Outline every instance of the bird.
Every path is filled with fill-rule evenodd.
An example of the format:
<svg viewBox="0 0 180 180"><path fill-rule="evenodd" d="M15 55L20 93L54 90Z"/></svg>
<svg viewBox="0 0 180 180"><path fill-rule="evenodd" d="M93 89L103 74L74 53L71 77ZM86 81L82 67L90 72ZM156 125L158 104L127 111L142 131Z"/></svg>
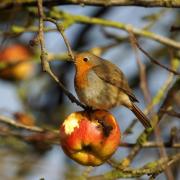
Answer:
<svg viewBox="0 0 180 180"><path fill-rule="evenodd" d="M117 107L121 105L131 110L140 121L145 128L150 128L151 124L148 118L138 107L135 103L139 101L136 98L131 89L125 76L121 70L114 64L109 61L95 55L88 51L84 52L76 53L74 57L73 61L75 65L75 73L74 82L75 90L80 101L87 106L95 110L98 109L108 110L112 108Z"/></svg>

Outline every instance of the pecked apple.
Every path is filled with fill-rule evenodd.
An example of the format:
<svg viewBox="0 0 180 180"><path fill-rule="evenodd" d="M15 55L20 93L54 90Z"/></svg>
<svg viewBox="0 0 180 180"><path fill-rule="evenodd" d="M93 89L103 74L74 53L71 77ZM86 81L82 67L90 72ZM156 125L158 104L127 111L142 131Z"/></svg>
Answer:
<svg viewBox="0 0 180 180"><path fill-rule="evenodd" d="M93 111L82 111L73 113L68 116L60 127L60 141L62 148L67 155L74 160L82 165L95 166L101 165L103 163L115 152L118 147L120 143L120 138L121 136L119 127L117 122L112 114L107 111L103 110L95 110Z"/></svg>

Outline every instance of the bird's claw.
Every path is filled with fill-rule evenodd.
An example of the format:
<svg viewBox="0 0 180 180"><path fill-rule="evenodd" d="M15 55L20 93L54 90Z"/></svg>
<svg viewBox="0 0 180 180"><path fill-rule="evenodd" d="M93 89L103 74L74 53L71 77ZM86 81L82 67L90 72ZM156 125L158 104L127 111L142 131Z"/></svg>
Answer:
<svg viewBox="0 0 180 180"><path fill-rule="evenodd" d="M93 107L89 106L87 106L86 105L85 110L89 112L93 111Z"/></svg>

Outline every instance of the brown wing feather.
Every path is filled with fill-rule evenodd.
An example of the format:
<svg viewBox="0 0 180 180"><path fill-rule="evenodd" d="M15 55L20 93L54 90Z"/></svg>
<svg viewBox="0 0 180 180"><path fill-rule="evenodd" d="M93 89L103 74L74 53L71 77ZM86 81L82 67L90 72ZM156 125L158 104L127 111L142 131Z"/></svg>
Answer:
<svg viewBox="0 0 180 180"><path fill-rule="evenodd" d="M131 101L135 102L139 102L138 101L135 96L132 92L124 75L117 66L112 63L106 60L102 60L102 62L101 64L94 67L93 68L94 71L100 78L108 83L117 87L121 90L128 95L131 100Z"/></svg>

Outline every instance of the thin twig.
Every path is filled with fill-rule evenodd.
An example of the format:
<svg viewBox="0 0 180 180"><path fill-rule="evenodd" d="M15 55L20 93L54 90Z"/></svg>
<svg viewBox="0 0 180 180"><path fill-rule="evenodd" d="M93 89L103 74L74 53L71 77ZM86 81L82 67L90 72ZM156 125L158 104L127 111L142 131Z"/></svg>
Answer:
<svg viewBox="0 0 180 180"><path fill-rule="evenodd" d="M29 126L19 123L12 119L8 117L1 115L0 116L0 122L2 122L6 124L10 125L16 128L19 128L35 132L44 132L45 130L39 127L35 126Z"/></svg>
<svg viewBox="0 0 180 180"><path fill-rule="evenodd" d="M63 38L65 43L68 50L69 55L72 60L74 60L74 55L69 42L64 33L64 29L62 25L63 24L59 24L56 22L57 21L51 18L44 18L44 21L48 21L56 25L57 29L60 33Z"/></svg>
<svg viewBox="0 0 180 180"><path fill-rule="evenodd" d="M135 43L137 46L141 51L142 53L143 51L143 55L144 54L148 57L150 61L159 66L163 68L164 69L165 69L170 72L174 74L175 75L180 75L180 73L162 64L157 61L146 51L141 47L137 41L135 41Z"/></svg>
<svg viewBox="0 0 180 180"><path fill-rule="evenodd" d="M58 84L63 91L68 97L71 101L71 102L75 103L83 108L86 108L86 106L79 102L73 94L71 94L59 80L56 76L51 70L48 60L48 56L45 48L44 35L43 29L44 27L44 16L43 11L42 0L38 0L38 4L39 20L39 38L41 49L41 59L43 71L47 72ZM73 55L70 46L68 46L69 54L70 52L72 59L73 57ZM67 39L65 38L65 43L67 43ZM66 36L62 36L64 37Z"/></svg>
<svg viewBox="0 0 180 180"><path fill-rule="evenodd" d="M62 20L68 22L70 21L70 24L66 25L69 27L74 24L76 23L91 24L95 24L107 27L110 27L123 30L127 32L128 32L128 29L129 25L120 22L112 21L100 18L91 17L80 15L71 14L60 10L54 9L52 9L49 15L50 15L50 17L55 19L59 21L60 20ZM144 37L150 39L151 39L167 46L168 46L172 47L176 49L180 49L180 43L174 40L160 35L155 33L132 26L132 30L135 35L138 36ZM12 32L16 34L26 32L37 32L39 31L38 27L34 26L29 27L25 28L21 26L12 26L12 28L10 34ZM44 31L49 32L56 30L53 28L44 28ZM32 9L28 9L28 11L36 15L37 15L37 12ZM5 35L3 34L5 33L0 31L0 35Z"/></svg>
<svg viewBox="0 0 180 180"><path fill-rule="evenodd" d="M164 1L156 0L138 0L140 1L134 0L107 0L109 1L103 0L44 0L44 6L51 7L51 6L64 5L84 5L89 6L87 5L94 6L106 6L104 7L111 6L131 6L150 7L159 7L176 8L180 7L180 2L177 0L178 1L172 0L162 0ZM21 5L32 6L36 5L36 0L8 0L4 0L4 2L1 2L0 7L0 9L4 9L9 8L17 4L17 5Z"/></svg>
<svg viewBox="0 0 180 180"><path fill-rule="evenodd" d="M18 122L12 118L6 116L0 115L0 122L11 126L15 128L19 128L21 129L30 131L38 133L44 132L47 133L48 131L40 127L34 126L28 126ZM162 144L152 141L148 141L142 144L143 149L144 148L156 148L161 146ZM165 147L170 148L180 148L180 143L179 143L175 141L169 140L171 141L167 142L164 143ZM131 148L135 146L137 144L133 143L127 143L123 142L118 146L122 147ZM52 131L53 132L49 132L53 135L54 132L54 135L57 135L57 133ZM49 137L48 136L44 139L45 143L47 139L45 139ZM27 135L26 137L27 141L29 139ZM52 144L54 144L53 141ZM31 136L30 137L31 139Z"/></svg>
<svg viewBox="0 0 180 180"><path fill-rule="evenodd" d="M168 46L173 47L177 49L180 49L180 43L171 39L154 33L149 31L137 28L131 25L122 23L120 22L112 21L101 18L90 17L81 15L77 15L68 13L60 10L54 9L53 10L49 15L50 17L55 19L58 20L66 20L66 21L70 19L73 23L70 24L76 23L89 24L95 24L107 27L110 27L123 30L127 32L129 31L129 26L131 26L132 31L135 35L145 37L156 41L160 43Z"/></svg>
<svg viewBox="0 0 180 180"><path fill-rule="evenodd" d="M118 166L113 167L118 169L114 169L101 175L92 176L87 178L89 180L102 180L100 179L107 180L111 180L121 178L132 178L139 177L146 174L151 175L155 174L159 174L164 171L167 167L168 166L170 166L175 163L179 161L180 159L180 153L175 154L167 158L162 158L156 161L149 163L142 167L137 169L129 168L124 168L123 170L118 168Z"/></svg>
<svg viewBox="0 0 180 180"><path fill-rule="evenodd" d="M126 129L123 134L123 136L128 136L126 135L132 134L132 130L138 121L137 119L134 119L129 125Z"/></svg>
<svg viewBox="0 0 180 180"><path fill-rule="evenodd" d="M38 5L39 21L39 38L41 50L41 57L40 55L41 59L42 67L43 71L47 72L48 70L49 68L50 70L49 64L47 60L47 53L45 48L44 35L44 31L43 27L44 29L43 19L44 15L43 10L43 4L42 6L43 1L41 0L39 0L37 1Z"/></svg>
<svg viewBox="0 0 180 180"><path fill-rule="evenodd" d="M144 77L145 74L146 76L146 73L142 71L144 70L142 69L142 64L138 57L137 51L137 47L135 42L137 42L137 41L134 35L131 30L129 31L131 43L134 48L136 54L136 58L139 64L140 68L140 73L142 77L141 78L142 84L144 85L142 89L143 91L143 93L146 98L145 98L148 103L152 100L148 89L147 87L147 83L146 79L143 79L147 76ZM161 137L161 132L159 127L158 124L157 124L155 128L155 132L156 138L157 143L161 144L161 146L159 146L160 157L167 157L167 155L162 138ZM166 170L165 168L165 173L167 177L169 180L173 180L174 178L171 170L168 166ZM156 115L154 111L154 109L152 109L152 113L155 115ZM147 98L146 96L147 94Z"/></svg>
<svg viewBox="0 0 180 180"><path fill-rule="evenodd" d="M168 157L165 147L163 140L161 136L162 136L161 134L161 130L159 126L159 125L158 123L155 127L155 130L156 142L161 144L163 145L159 147L159 156L163 158L164 156L164 158ZM174 178L171 167L167 166L167 168L165 168L165 172L164 172L168 180L174 180ZM172 56L170 57L171 61L171 63L174 57ZM170 72L169 74L170 78L172 75ZM171 64L172 66L172 63Z"/></svg>
<svg viewBox="0 0 180 180"><path fill-rule="evenodd" d="M168 142L160 143L152 141L152 142L150 141L148 141L142 144L142 148L158 148L163 146L163 143L165 147L168 148L180 148L180 143L176 142L178 143L173 142L172 144L172 142ZM123 142L118 146L122 147L131 148L135 146L137 144L133 143L125 143Z"/></svg>
<svg viewBox="0 0 180 180"><path fill-rule="evenodd" d="M170 32L179 31L180 31L180 26L172 26L171 25Z"/></svg>
<svg viewBox="0 0 180 180"><path fill-rule="evenodd" d="M138 153L143 145L147 140L149 136L153 131L154 128L149 130L144 130L140 135L137 140L137 142L136 144L131 150L127 157L123 159L120 163L120 165L125 166L129 166L130 164ZM163 97L165 93L169 87L173 80L174 74L171 73L170 75L163 85L159 90L157 93L153 98L151 102L146 109L147 110L143 112L146 114L147 114L147 112L151 111L151 110L154 106L158 104ZM158 111L157 115L154 115L151 119L153 120L151 121L153 126L154 127L159 123L162 118L163 115L162 112ZM177 85L179 81L177 80L171 88L160 108L160 109L164 107L168 108L167 104L166 102L170 95L168 95L172 90L174 93L174 90Z"/></svg>
<svg viewBox="0 0 180 180"><path fill-rule="evenodd" d="M180 113L173 110L160 109L160 111L164 113L170 115L168 116L172 116L175 117L180 118Z"/></svg>
<svg viewBox="0 0 180 180"><path fill-rule="evenodd" d="M151 101L151 97L147 82L146 68L142 61L141 61L138 53L136 44L134 43L136 39L132 31L131 30L130 28L129 31L129 35L130 41L136 57L136 61L138 65L140 76L140 86L142 91L147 104Z"/></svg>
<svg viewBox="0 0 180 180"><path fill-rule="evenodd" d="M162 145L160 146L159 147L159 155L162 159L164 156L164 158L168 157L165 147L164 143L161 137L161 131L159 125L157 124L156 128L155 126L155 130L156 142ZM174 180L174 177L171 169L168 165L166 169L165 167L165 174L168 180Z"/></svg>

